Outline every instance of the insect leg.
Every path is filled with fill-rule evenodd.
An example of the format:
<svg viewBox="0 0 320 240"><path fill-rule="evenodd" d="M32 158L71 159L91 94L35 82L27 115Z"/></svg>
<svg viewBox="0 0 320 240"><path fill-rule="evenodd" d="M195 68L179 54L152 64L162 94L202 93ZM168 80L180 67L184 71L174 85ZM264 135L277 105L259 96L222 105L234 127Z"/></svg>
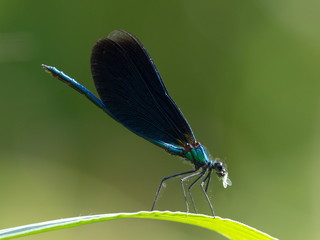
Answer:
<svg viewBox="0 0 320 240"><path fill-rule="evenodd" d="M185 181L190 178L194 177L198 175L199 175L201 176L197 178L196 181L203 176L204 172L202 170L201 172L197 172L192 174L185 177L180 180L181 182L182 187L185 201L186 202L187 214L189 211L189 205L187 199L187 197L184 185L184 181ZM189 191L189 188L188 191L190 195L191 195ZM191 183L194 184L194 183L195 182ZM192 196L191 197L192 199ZM192 200L193 202L193 199Z"/></svg>
<svg viewBox="0 0 320 240"><path fill-rule="evenodd" d="M211 171L209 169L208 173L201 183L200 185L203 192L206 198L212 213L213 218L215 216L213 207L209 198L207 194L207 188L209 183L207 182L206 186L206 190L204 186L204 185L206 181L210 180Z"/></svg>
<svg viewBox="0 0 320 240"><path fill-rule="evenodd" d="M195 180L189 185L188 190L189 195L193 206L196 213L198 213L194 200L192 195L191 190L195 183L199 181L200 178L201 180L201 177L205 174L206 170L207 169L202 169L204 170L199 173L201 175L195 179L197 180Z"/></svg>
<svg viewBox="0 0 320 240"><path fill-rule="evenodd" d="M153 211L157 200L158 200L159 194L163 185L164 181L165 181L172 178L183 175L193 173L197 171L199 169L194 169L196 170L193 170L185 172L179 173L165 177L161 180L160 184L156 193L156 197L155 198L152 206L151 211Z"/></svg>

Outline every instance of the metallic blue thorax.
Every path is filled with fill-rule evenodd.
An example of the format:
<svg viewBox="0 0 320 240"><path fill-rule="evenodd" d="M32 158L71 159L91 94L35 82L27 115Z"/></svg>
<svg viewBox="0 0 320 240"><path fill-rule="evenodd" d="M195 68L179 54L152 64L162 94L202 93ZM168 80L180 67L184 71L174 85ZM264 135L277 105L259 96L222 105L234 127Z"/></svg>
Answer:
<svg viewBox="0 0 320 240"><path fill-rule="evenodd" d="M198 144L196 147L188 149L188 150L184 155L185 158L194 164L198 167L201 167L208 164L212 163L212 161L208 155L205 149L202 145Z"/></svg>

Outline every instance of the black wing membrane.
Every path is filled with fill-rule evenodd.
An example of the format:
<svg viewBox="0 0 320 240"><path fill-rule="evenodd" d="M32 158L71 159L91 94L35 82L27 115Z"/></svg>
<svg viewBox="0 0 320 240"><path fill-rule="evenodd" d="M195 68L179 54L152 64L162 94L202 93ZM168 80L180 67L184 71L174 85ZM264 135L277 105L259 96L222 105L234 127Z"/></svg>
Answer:
<svg viewBox="0 0 320 240"><path fill-rule="evenodd" d="M140 41L130 33L117 30L110 33L107 38L99 40L92 49L91 64L92 74L98 94L113 118L138 135L166 149L169 148L164 144L170 144L179 147L183 147L186 143L195 143L195 138L191 129L188 123L179 109L169 95L163 83L159 74L148 53Z"/></svg>

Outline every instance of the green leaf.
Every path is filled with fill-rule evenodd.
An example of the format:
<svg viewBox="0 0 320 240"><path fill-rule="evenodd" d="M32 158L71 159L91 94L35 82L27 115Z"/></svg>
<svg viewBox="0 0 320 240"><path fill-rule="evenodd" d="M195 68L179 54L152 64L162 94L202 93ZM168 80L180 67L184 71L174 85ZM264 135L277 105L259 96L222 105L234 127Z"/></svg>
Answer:
<svg viewBox="0 0 320 240"><path fill-rule="evenodd" d="M122 213L104 214L78 217L62 219L27 225L1 230L0 231L0 239L9 239L44 232L65 228L68 228L91 223L126 218L137 218L154 219L171 221L195 225L215 231L230 239L237 240L265 240L276 239L267 234L241 223L233 220L221 218L216 216L215 218L209 216L203 215L178 212L174 212L164 211L165 212L155 211L150 212L144 211L133 213Z"/></svg>

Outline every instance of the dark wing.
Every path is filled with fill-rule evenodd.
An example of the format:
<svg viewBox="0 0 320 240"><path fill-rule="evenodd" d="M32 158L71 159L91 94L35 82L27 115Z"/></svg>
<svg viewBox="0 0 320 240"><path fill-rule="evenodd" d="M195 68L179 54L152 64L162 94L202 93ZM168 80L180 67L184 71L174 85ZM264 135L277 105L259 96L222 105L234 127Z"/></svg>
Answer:
<svg viewBox="0 0 320 240"><path fill-rule="evenodd" d="M99 40L95 45L92 51L91 62L91 66L93 77L98 94L113 118L138 135L168 150L167 144L182 148L187 143L194 143L195 139L192 131L188 123L179 109L169 95L163 83L159 74L148 53L140 41L130 33L117 30L110 33L107 38Z"/></svg>

